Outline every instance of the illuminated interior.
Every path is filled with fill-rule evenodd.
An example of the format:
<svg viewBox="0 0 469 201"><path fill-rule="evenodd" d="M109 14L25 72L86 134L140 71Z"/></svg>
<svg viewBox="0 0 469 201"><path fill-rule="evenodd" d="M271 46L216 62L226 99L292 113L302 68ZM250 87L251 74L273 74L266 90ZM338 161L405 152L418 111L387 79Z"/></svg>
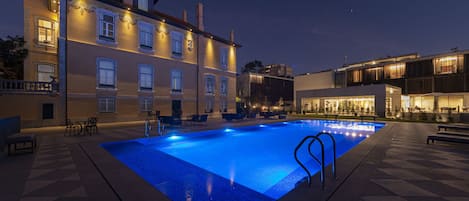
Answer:
<svg viewBox="0 0 469 201"><path fill-rule="evenodd" d="M314 98L308 98L302 99L302 103L303 111L313 113L328 113L348 115L361 114L375 114L375 96L347 96L345 97L336 97Z"/></svg>

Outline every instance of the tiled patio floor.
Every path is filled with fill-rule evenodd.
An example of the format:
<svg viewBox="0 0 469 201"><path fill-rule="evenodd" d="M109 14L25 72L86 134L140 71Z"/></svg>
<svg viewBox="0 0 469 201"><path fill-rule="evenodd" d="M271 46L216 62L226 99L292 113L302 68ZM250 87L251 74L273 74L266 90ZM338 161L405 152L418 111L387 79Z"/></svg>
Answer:
<svg viewBox="0 0 469 201"><path fill-rule="evenodd" d="M404 200L413 201L421 200L430 201L437 200L458 201L469 200L469 145L460 145L445 143L425 144L426 135L436 131L436 124L398 123L389 123L379 134L372 137L338 161L339 178L328 183L324 191L318 189L316 184L311 188L300 186L280 200L312 200L317 197L321 200L327 200L400 201ZM6 157L4 152L0 158L0 177L2 181L0 187L0 196L2 201L21 200L165 200L164 196L139 179L133 174L122 172L123 178L110 178L107 173L101 170L103 166L116 165L101 158L97 151L97 144L101 142L138 138L143 136L143 125L120 127L110 126L100 129L100 134L91 136L71 137L64 137L62 129L43 130L37 131L40 136L40 146L36 154L28 154ZM182 129L186 131L265 123L264 119L230 123L218 120L210 120L207 126L196 126ZM119 184L120 180L128 180L137 180L134 186L123 186ZM115 170L122 171L127 168L122 165Z"/></svg>

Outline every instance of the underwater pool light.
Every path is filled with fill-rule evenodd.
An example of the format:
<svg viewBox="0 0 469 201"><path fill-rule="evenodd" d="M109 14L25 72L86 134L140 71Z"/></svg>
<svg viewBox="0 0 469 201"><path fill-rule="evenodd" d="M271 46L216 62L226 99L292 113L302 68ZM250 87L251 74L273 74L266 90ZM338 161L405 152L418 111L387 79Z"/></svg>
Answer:
<svg viewBox="0 0 469 201"><path fill-rule="evenodd" d="M223 132L234 132L235 130L229 128L227 128L223 130L225 131Z"/></svg>
<svg viewBox="0 0 469 201"><path fill-rule="evenodd" d="M178 140L184 138L181 136L173 135L167 138L170 140Z"/></svg>

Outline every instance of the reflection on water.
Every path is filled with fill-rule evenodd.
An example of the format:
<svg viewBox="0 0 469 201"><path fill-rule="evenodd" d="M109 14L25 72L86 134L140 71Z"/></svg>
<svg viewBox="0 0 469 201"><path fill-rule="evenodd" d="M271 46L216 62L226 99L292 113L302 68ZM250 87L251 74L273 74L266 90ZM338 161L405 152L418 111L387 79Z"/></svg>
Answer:
<svg viewBox="0 0 469 201"><path fill-rule="evenodd" d="M375 130L375 125L369 124L350 123L324 123L324 127L327 128L334 129L338 129L342 130L342 129L346 130L363 131L369 131L374 132Z"/></svg>

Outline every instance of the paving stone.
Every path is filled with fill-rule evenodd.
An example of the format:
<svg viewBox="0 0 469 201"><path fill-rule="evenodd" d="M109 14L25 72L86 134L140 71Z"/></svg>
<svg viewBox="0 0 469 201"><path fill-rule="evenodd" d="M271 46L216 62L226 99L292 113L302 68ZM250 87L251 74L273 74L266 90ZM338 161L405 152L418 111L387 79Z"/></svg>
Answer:
<svg viewBox="0 0 469 201"><path fill-rule="evenodd" d="M83 186L79 186L81 187L77 188L70 192L63 195L65 197L87 197L87 194Z"/></svg>
<svg viewBox="0 0 469 201"><path fill-rule="evenodd" d="M30 197L24 197L19 200L22 201L53 201L57 200L58 197L48 197L40 196L42 197L36 196L32 196Z"/></svg>
<svg viewBox="0 0 469 201"><path fill-rule="evenodd" d="M454 188L458 189L465 192L469 193L469 181L453 180L441 180L443 181L438 181L440 182L453 187Z"/></svg>
<svg viewBox="0 0 469 201"><path fill-rule="evenodd" d="M469 197L444 197L445 200L452 201L469 201Z"/></svg>
<svg viewBox="0 0 469 201"><path fill-rule="evenodd" d="M26 195L32 192L45 187L52 184L56 182L56 180L40 180L36 181L32 180L28 180L25 185L23 195Z"/></svg>
<svg viewBox="0 0 469 201"><path fill-rule="evenodd" d="M38 177L55 171L55 169L32 169L28 178L29 179L33 179Z"/></svg>
<svg viewBox="0 0 469 201"><path fill-rule="evenodd" d="M414 172L407 170L403 169L391 168L380 168L379 170L385 173L401 179L410 180L429 180L429 178L418 174Z"/></svg>
<svg viewBox="0 0 469 201"><path fill-rule="evenodd" d="M386 159L382 161L390 165L397 167L412 169L427 169L427 167L421 165L408 161L404 160L392 159Z"/></svg>
<svg viewBox="0 0 469 201"><path fill-rule="evenodd" d="M361 198L364 201L408 201L402 198L403 197L395 196L366 196Z"/></svg>
<svg viewBox="0 0 469 201"><path fill-rule="evenodd" d="M399 195L400 196L422 196L433 197L438 196L432 193L418 187L412 184L402 180L392 179L383 179L375 180L373 179L372 181L390 191L395 194Z"/></svg>

